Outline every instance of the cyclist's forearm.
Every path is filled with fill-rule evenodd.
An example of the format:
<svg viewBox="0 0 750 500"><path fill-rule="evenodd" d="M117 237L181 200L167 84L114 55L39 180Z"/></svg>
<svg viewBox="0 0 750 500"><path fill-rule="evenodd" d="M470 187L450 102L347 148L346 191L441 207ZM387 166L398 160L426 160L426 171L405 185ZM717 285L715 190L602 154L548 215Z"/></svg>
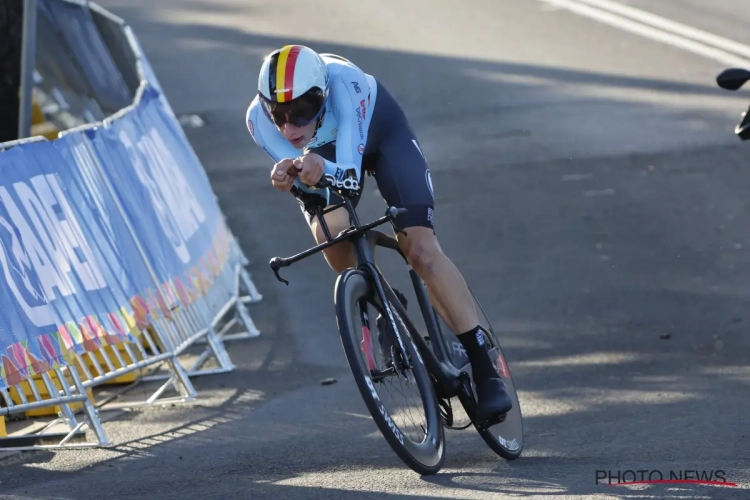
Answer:
<svg viewBox="0 0 750 500"><path fill-rule="evenodd" d="M355 177L359 182L360 178L360 167L359 167L352 163L337 163L326 160L324 160L324 174L330 175L339 180L343 179L350 172L354 174Z"/></svg>

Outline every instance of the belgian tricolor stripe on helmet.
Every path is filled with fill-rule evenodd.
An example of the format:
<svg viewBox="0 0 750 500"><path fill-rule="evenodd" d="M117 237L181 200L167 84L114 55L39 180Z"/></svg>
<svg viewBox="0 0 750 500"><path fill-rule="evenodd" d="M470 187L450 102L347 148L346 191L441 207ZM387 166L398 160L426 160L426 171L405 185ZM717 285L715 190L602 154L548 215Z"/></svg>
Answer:
<svg viewBox="0 0 750 500"><path fill-rule="evenodd" d="M293 94L294 72L297 59L300 51L302 47L298 45L287 45L281 49L279 55L276 66L276 88L271 90L276 92L277 102L282 103L293 100Z"/></svg>

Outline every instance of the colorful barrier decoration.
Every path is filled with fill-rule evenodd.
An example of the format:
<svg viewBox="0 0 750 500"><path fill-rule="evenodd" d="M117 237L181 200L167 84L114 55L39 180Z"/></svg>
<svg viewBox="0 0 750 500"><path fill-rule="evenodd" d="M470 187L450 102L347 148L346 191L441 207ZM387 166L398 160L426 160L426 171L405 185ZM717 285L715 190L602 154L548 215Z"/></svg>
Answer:
<svg viewBox="0 0 750 500"><path fill-rule="evenodd" d="M144 403L189 401L197 397L190 376L228 372L234 368L224 342L229 338L252 338L260 335L245 305L262 299L245 268L248 262L228 227L206 175L127 25L97 6L64 0L45 0L44 5L59 18L72 18L87 36L97 39L90 52L82 39L75 39L79 53L89 53L80 62L88 81L95 80L101 68L114 69L117 61L136 65L132 73L141 76L132 103L103 120L67 130L52 142L42 137L0 145L0 268L4 278L0 284L0 404L0 414L46 410L58 415L71 431L57 444L38 447L105 446L111 444L101 424L90 388L111 381L141 382L161 379L166 381ZM110 108L120 103L127 92L126 79L110 77L90 85ZM190 369L183 368L179 359L188 347L204 342L206 349ZM144 368L167 366L167 374L143 376ZM94 438L82 443L70 441L88 427ZM161 397L171 386L180 394L176 399ZM201 368L213 356L218 368ZM236 324L243 326L243 332L226 335ZM114 45L110 56L105 39ZM97 38L98 29L107 36Z"/></svg>

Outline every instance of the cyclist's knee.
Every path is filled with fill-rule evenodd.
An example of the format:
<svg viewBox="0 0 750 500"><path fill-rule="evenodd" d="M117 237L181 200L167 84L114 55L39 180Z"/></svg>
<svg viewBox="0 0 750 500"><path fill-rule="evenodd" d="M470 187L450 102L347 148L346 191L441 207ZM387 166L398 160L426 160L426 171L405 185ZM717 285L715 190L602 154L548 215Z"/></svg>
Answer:
<svg viewBox="0 0 750 500"><path fill-rule="evenodd" d="M407 230L408 236L404 237L400 235L399 240L402 250L413 269L420 275L433 273L437 262L444 256L436 237L431 229L419 227L412 227Z"/></svg>

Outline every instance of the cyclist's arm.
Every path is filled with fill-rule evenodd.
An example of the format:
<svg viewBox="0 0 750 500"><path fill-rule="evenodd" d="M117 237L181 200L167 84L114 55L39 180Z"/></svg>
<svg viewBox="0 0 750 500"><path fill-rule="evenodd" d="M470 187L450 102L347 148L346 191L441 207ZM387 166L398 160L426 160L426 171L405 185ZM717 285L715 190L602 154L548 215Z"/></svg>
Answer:
<svg viewBox="0 0 750 500"><path fill-rule="evenodd" d="M266 115L261 108L257 96L248 108L246 115L246 124L251 135L256 144L264 150L271 158L276 163L286 158L295 159L301 155L301 151L296 149L281 135L276 127Z"/></svg>
<svg viewBox="0 0 750 500"><path fill-rule="evenodd" d="M362 157L367 140L369 117L371 110L368 102L369 88L368 80L363 72L352 69L343 71L339 76L332 78L331 85L332 110L337 119L338 127L336 142L336 162L325 160L324 172L338 179L342 179L349 173L353 173L357 180L361 182L361 171Z"/></svg>
<svg viewBox="0 0 750 500"><path fill-rule="evenodd" d="M282 136L274 124L263 111L256 97L249 107L246 116L246 124L251 135L258 146L264 150L272 160L276 163L286 158L295 159L302 155L302 151L296 149ZM314 189L306 185L296 178L293 184L303 191L309 193L319 195L329 200L330 198L328 189Z"/></svg>

